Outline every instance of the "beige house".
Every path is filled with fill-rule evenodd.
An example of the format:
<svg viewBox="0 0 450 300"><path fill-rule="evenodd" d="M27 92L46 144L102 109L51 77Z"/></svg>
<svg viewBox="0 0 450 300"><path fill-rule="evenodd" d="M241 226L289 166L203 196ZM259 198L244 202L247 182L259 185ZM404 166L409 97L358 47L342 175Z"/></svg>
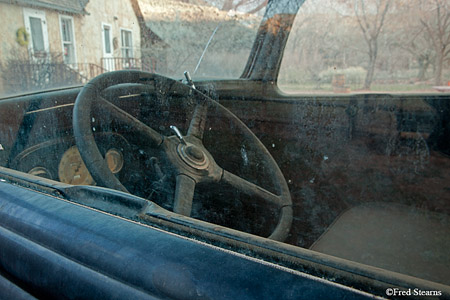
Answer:
<svg viewBox="0 0 450 300"><path fill-rule="evenodd" d="M77 83L85 81L103 72L124 69L142 69L140 49L141 41L141 30L131 0L0 0L0 19L3 27L0 33L0 63L2 67L0 81L0 94L9 89L19 89L19 83L10 78L13 74L17 76L18 70L35 76L32 83L20 83L23 87L30 84L37 88L49 82L65 80L69 83ZM54 78L49 78L50 74L42 74L36 71L41 65L52 66Z"/></svg>

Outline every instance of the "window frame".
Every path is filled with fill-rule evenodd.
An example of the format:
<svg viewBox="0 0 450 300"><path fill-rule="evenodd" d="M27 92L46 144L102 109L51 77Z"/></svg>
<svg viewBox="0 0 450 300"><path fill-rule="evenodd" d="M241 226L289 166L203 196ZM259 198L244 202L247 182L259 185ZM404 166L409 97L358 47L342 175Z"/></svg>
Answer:
<svg viewBox="0 0 450 300"><path fill-rule="evenodd" d="M67 63L64 60L64 63L75 69L77 68L77 58L76 43L73 17L71 16L65 15L61 15L60 13L59 17L59 21L61 38L61 42L63 57L63 61L65 56L64 54L65 48L64 46L69 42L64 41L63 28L62 29L63 21L64 20L68 20L71 27L71 36L72 40L71 42L73 49L73 62Z"/></svg>
<svg viewBox="0 0 450 300"><path fill-rule="evenodd" d="M122 58L134 58L133 36L133 31L130 29L120 27L121 47L121 52ZM130 34L130 46L124 46L125 39L123 37L125 32ZM123 56L124 50L129 50L131 54L130 56Z"/></svg>

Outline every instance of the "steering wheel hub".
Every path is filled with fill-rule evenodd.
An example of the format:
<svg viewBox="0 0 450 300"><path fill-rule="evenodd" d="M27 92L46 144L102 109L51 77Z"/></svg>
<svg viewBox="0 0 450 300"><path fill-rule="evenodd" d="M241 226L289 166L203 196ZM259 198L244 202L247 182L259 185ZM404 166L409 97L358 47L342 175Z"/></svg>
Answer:
<svg viewBox="0 0 450 300"><path fill-rule="evenodd" d="M196 169L203 170L207 168L209 164L209 160L203 149L191 143L188 142L185 144L180 143L177 148L178 154L183 161L191 167Z"/></svg>

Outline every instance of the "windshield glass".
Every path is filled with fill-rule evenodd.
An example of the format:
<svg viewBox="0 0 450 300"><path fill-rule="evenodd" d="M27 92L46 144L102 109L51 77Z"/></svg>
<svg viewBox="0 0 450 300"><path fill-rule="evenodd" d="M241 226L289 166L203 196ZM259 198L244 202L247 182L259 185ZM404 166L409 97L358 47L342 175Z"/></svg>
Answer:
<svg viewBox="0 0 450 300"><path fill-rule="evenodd" d="M450 289L450 103L450 11L448 1L340 0L270 0L144 0L16 1L0 0L0 76L0 185L26 188L38 198L50 194L52 199L111 216L180 235L249 255L373 293L371 282L411 287L418 282L426 286L431 282ZM376 294L384 297L386 289Z"/></svg>
<svg viewBox="0 0 450 300"><path fill-rule="evenodd" d="M119 70L140 70L154 72L175 78L182 78L185 71L190 72L192 78L239 78L243 71L252 46L264 11L265 3L229 3L225 1L198 1L194 3L186 3L182 1L133 1L133 6L124 4L106 5L107 10L103 12L100 4L84 1L74 4L55 4L54 9L49 9L47 4L35 1L34 7L20 6L12 4L7 1L0 1L2 8L0 16L6 28L2 33L2 40L0 68L0 95L20 93L81 84L105 72Z"/></svg>
<svg viewBox="0 0 450 300"><path fill-rule="evenodd" d="M147 26L165 42L163 44L150 47L142 50L142 55L156 58L156 63L163 64L156 71L168 76L176 78L181 77L184 71L190 71L192 78L239 78L242 73L255 38L257 30L261 21L263 9L256 13L249 14L250 7L243 11L229 10L220 10L223 6L219 3L214 4L206 2L201 6L180 2L148 1L141 4Z"/></svg>

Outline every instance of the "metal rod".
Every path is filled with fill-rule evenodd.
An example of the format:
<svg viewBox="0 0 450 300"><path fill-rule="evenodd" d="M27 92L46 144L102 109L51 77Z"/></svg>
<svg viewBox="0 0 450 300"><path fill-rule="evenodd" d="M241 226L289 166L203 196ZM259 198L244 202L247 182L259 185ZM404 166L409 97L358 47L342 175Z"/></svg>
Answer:
<svg viewBox="0 0 450 300"><path fill-rule="evenodd" d="M181 133L177 127L173 125L170 125L170 128L176 135L183 144L186 145L186 143Z"/></svg>
<svg viewBox="0 0 450 300"><path fill-rule="evenodd" d="M207 43L199 60L195 69L194 70L193 74L195 74L198 69L201 62L207 49L213 38L216 32L220 26L220 23L215 29L209 39Z"/></svg>

